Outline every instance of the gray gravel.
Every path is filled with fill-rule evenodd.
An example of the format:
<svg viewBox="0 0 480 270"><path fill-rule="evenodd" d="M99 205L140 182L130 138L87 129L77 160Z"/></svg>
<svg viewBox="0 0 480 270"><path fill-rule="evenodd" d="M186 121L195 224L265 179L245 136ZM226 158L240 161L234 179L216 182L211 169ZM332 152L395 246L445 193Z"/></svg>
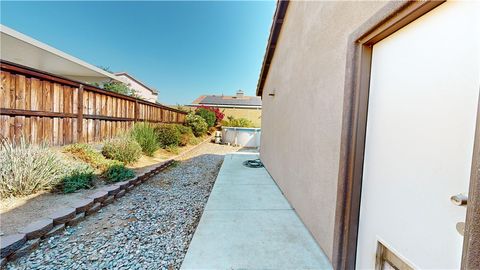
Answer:
<svg viewBox="0 0 480 270"><path fill-rule="evenodd" d="M211 190L225 153L235 151L239 148L216 145L208 143L200 146L190 153L182 157L182 161L178 165L163 172L141 185L112 204L107 206L75 227L67 228L64 234L42 241L39 248L32 253L8 264L6 269L179 269L182 262Z"/></svg>

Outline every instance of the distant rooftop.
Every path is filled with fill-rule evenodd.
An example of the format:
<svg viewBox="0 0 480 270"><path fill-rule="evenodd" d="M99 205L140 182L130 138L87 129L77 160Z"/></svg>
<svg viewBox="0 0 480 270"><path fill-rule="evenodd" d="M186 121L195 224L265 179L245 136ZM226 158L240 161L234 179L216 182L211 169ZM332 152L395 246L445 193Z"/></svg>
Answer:
<svg viewBox="0 0 480 270"><path fill-rule="evenodd" d="M245 96L243 90L238 90L235 96L215 95L203 95L198 98L192 102L192 105L207 105L222 107L237 107L235 106L244 107L262 107L262 102L261 97L255 96Z"/></svg>

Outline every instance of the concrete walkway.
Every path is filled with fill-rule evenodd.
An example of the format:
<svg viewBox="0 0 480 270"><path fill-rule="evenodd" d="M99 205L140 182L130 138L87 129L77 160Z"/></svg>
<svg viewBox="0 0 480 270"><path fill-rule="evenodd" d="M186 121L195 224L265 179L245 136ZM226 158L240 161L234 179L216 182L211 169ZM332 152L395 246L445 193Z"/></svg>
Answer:
<svg viewBox="0 0 480 270"><path fill-rule="evenodd" d="M207 204L182 265L182 269L331 269L330 263L289 204L275 183L264 168L248 168L243 166L243 161L258 158L258 155L236 153L226 155L222 166Z"/></svg>

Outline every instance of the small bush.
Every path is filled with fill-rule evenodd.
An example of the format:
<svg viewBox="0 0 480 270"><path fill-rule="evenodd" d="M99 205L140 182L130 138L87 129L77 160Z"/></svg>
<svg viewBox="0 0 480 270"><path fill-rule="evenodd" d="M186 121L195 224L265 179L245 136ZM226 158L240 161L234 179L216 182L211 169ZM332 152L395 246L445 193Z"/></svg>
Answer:
<svg viewBox="0 0 480 270"><path fill-rule="evenodd" d="M203 135L207 132L208 126L208 125L205 120L200 116L191 113L186 116L185 121L186 125L190 127L191 127L192 131L193 131L194 135L198 137Z"/></svg>
<svg viewBox="0 0 480 270"><path fill-rule="evenodd" d="M93 181L95 177L94 174L94 170L89 166L85 164L77 163L78 164L71 165L70 172L63 178L61 183L60 188L64 193L71 193L76 191L80 189L87 189L93 187Z"/></svg>
<svg viewBox="0 0 480 270"><path fill-rule="evenodd" d="M107 169L111 162L111 161L107 159L100 153L94 150L90 145L86 144L82 144L76 143L78 144L67 145L69 146L64 147L64 152L71 153L74 157L79 159L91 165L95 168L103 171Z"/></svg>
<svg viewBox="0 0 480 270"><path fill-rule="evenodd" d="M240 118L236 119L232 117L228 117L228 120L226 121L222 121L222 126L231 127L255 127L255 126L252 121L249 120L245 118Z"/></svg>
<svg viewBox="0 0 480 270"><path fill-rule="evenodd" d="M195 137L190 127L177 124L174 126L177 128L181 135L180 134L179 146L186 146L187 144L191 144L191 143L195 138Z"/></svg>
<svg viewBox="0 0 480 270"><path fill-rule="evenodd" d="M212 127L215 125L216 119L215 113L205 108L201 107L196 109L195 114L201 116L206 122L208 126L208 127Z"/></svg>
<svg viewBox="0 0 480 270"><path fill-rule="evenodd" d="M159 149L159 145L157 140L157 136L153 127L147 123L136 123L130 134L141 147L143 153L149 156L153 156L154 152Z"/></svg>
<svg viewBox="0 0 480 270"><path fill-rule="evenodd" d="M159 144L162 148L166 148L168 146L178 146L180 141L181 134L180 132L175 125L167 124L163 124L156 127L155 130L157 137L157 139Z"/></svg>
<svg viewBox="0 0 480 270"><path fill-rule="evenodd" d="M129 87L131 86L126 84L125 83L113 81L109 81L111 82L107 82L102 85L101 85L97 83L93 83L92 85L105 89L105 90L114 92L125 95L131 96L135 96L137 95L135 90Z"/></svg>
<svg viewBox="0 0 480 270"><path fill-rule="evenodd" d="M130 164L136 161L141 157L142 149L140 145L136 141L129 137L120 137L112 139L106 141L102 149L102 153L106 158L117 160L122 162L126 164Z"/></svg>
<svg viewBox="0 0 480 270"><path fill-rule="evenodd" d="M187 134L192 133L192 131L190 127L179 124L176 124L174 125L177 130L182 134Z"/></svg>
<svg viewBox="0 0 480 270"><path fill-rule="evenodd" d="M52 189L60 182L61 178L64 173L64 169L62 161L58 156L44 145L32 145L26 142L25 138L21 138L19 142L14 143L2 138L0 145L0 197L20 196L33 194L39 191Z"/></svg>
<svg viewBox="0 0 480 270"><path fill-rule="evenodd" d="M106 180L106 182L110 183L122 181L130 179L134 177L135 175L134 171L128 168L127 168L122 164L119 164L111 166L105 171L104 176Z"/></svg>
<svg viewBox="0 0 480 270"><path fill-rule="evenodd" d="M202 108L210 111L214 113L216 118L215 124L216 122L216 124L221 122L224 118L225 114L222 112L221 112L219 108L212 107L208 106L201 106L197 108Z"/></svg>

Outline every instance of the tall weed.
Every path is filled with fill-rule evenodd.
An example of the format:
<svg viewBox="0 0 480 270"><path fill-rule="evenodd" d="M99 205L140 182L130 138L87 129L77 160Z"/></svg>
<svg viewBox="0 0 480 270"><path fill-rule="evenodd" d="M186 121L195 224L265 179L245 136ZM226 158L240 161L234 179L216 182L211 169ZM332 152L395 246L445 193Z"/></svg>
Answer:
<svg viewBox="0 0 480 270"><path fill-rule="evenodd" d="M143 153L149 156L153 156L154 152L160 148L155 131L154 127L147 123L137 123L131 131L131 135L134 139L141 147Z"/></svg>

